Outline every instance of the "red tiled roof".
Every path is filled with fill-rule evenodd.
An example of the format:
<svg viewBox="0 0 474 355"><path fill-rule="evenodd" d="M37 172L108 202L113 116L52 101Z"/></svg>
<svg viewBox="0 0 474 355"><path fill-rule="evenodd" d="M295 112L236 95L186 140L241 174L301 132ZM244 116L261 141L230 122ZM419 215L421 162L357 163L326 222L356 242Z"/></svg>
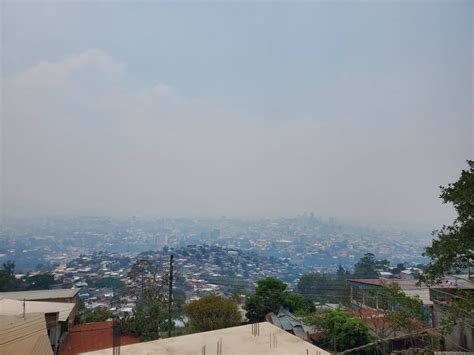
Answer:
<svg viewBox="0 0 474 355"><path fill-rule="evenodd" d="M386 313L382 310L372 309L360 309L362 310L354 311L352 312L354 316L359 316L364 319L374 317L379 317L384 315Z"/></svg>
<svg viewBox="0 0 474 355"><path fill-rule="evenodd" d="M103 322L98 322L75 325L70 331L64 342L60 346L59 355L68 355L110 348L113 346L113 328L112 330L113 322L111 321L107 321ZM139 338L135 336L122 334L120 338L120 345L125 345L137 343L139 342Z"/></svg>
<svg viewBox="0 0 474 355"><path fill-rule="evenodd" d="M353 311L352 314L361 318L364 323L371 329L374 331L377 331L377 329L386 328L390 328L390 321L385 311L384 310L368 309L363 309L358 311ZM412 325L416 327L419 330L417 331L430 329L427 325L420 321L415 319L411 320ZM402 331L398 331L397 334L400 335L407 334Z"/></svg>

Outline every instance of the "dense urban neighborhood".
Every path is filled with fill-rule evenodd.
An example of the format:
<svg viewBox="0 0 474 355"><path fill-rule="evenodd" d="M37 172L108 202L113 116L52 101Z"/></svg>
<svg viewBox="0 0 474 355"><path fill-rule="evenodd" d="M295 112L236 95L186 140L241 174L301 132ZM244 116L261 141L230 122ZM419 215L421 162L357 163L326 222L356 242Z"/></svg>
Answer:
<svg viewBox="0 0 474 355"><path fill-rule="evenodd" d="M12 351L63 355L94 351L99 354L109 348L133 352L160 351L171 354L187 349L192 352L198 347L204 355L210 339L216 346L217 354L222 354L224 337L226 351L238 354L248 346L263 354L278 347L278 338L283 353L309 352L326 353L386 354L408 350L423 353L431 349L468 351L474 348L473 326L474 288L471 275L472 252L472 202L470 196L474 180L474 162L468 161L470 170L464 170L457 182L441 189L441 199L454 205L459 214L453 225L437 231L431 245L424 248L425 263L413 253L420 246L406 237L398 240L399 249L411 243L411 254L399 253L390 261L383 252L380 257L364 247L348 242L346 227L308 215L290 220L268 221L263 224L248 223L245 229L262 238L237 237L236 221L221 220L219 226L196 233L198 221L179 221L190 234L187 238L172 228L159 238L155 236L151 246L142 243L151 236L146 222L135 219L121 236L130 251L109 242L117 231L109 230L106 239L112 250L91 251L88 241L95 245L102 236L82 226L68 252L58 250L67 246L54 243L56 237L50 234L52 226L44 227L47 235L21 239L16 228L7 228L1 232L5 242L2 256L8 258L18 252L16 242L33 241L44 249L22 249L20 253L33 255L35 250L49 251L45 254L37 253L35 270L18 271L14 260L6 260L0 273L0 346L8 353ZM111 228L111 222L98 219L91 225L94 230ZM259 341L260 330L269 337L269 349ZM379 238L372 246L387 244L390 240ZM131 235L137 236L138 244L133 244ZM313 242L305 244L312 232ZM235 346L241 350L233 352Z"/></svg>
<svg viewBox="0 0 474 355"><path fill-rule="evenodd" d="M305 1L33 0L0 0L0 355L474 355L474 0Z"/></svg>
<svg viewBox="0 0 474 355"><path fill-rule="evenodd" d="M156 219L133 217L124 219L95 217L47 218L28 220L5 220L3 227L0 231L0 261L15 260L18 271L28 272L40 270L51 270L62 262L81 255L100 251L123 254L132 258L139 253L151 250L160 250L164 247L173 248L208 244L279 259L284 259L309 271L335 272L339 265L349 269L365 253L370 252L382 259L388 259L395 263L404 263L415 264L428 261L420 255L431 240L431 230L423 230L395 227L365 227L338 222L333 219L319 218L310 213L293 218L250 220L231 219L223 217L219 219Z"/></svg>

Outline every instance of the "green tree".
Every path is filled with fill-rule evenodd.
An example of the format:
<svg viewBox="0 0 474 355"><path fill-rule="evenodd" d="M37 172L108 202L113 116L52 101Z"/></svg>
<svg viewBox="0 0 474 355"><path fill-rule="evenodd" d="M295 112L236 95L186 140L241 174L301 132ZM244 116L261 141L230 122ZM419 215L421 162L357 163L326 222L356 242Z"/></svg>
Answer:
<svg viewBox="0 0 474 355"><path fill-rule="evenodd" d="M257 285L255 294L248 297L245 302L246 316L250 321L262 321L266 315L271 312L277 313L282 306L283 306L286 294L285 292L287 285L279 279L269 277L257 281Z"/></svg>
<svg viewBox="0 0 474 355"><path fill-rule="evenodd" d="M21 283L17 280L16 280L14 275L15 263L14 261L8 261L3 264L3 270L0 270L0 291L3 292L15 291L21 289Z"/></svg>
<svg viewBox="0 0 474 355"><path fill-rule="evenodd" d="M167 294L164 289L168 287L169 273L163 272L160 278L160 271L162 271L162 260L160 256L156 257L153 252L145 252L140 254L140 258L133 264L128 275L130 279L135 281L136 286L124 290L137 300L136 305L131 315L126 317L121 320L121 324L123 332L130 332L139 336L142 341L146 341L158 339L161 332L168 330L168 303ZM172 329L174 324L169 325Z"/></svg>
<svg viewBox="0 0 474 355"><path fill-rule="evenodd" d="M283 302L282 306L287 309L291 312L300 315L305 315L315 311L315 307L313 302L304 296L299 294L293 293L286 293Z"/></svg>
<svg viewBox="0 0 474 355"><path fill-rule="evenodd" d="M32 276L26 278L25 282L27 285L27 290L36 290L49 289L51 285L55 284L54 276L50 274L46 273L42 274L40 274Z"/></svg>
<svg viewBox="0 0 474 355"><path fill-rule="evenodd" d="M314 311L314 305L311 299L301 294L286 292L287 284L280 280L275 278L269 277L257 281L257 286L254 294L247 297L245 304L246 316L250 321L262 321L269 312L277 313L281 308L285 308L292 312L303 314Z"/></svg>
<svg viewBox="0 0 474 355"><path fill-rule="evenodd" d="M371 253L366 253L354 266L354 278L377 278L378 274L376 270L379 264L375 258L375 255Z"/></svg>
<svg viewBox="0 0 474 355"><path fill-rule="evenodd" d="M160 335L160 332L167 330L167 311L165 305L161 302L150 300L146 302L140 302L134 310L132 315L121 320L122 332L130 332L139 336L141 341L149 341L159 339Z"/></svg>
<svg viewBox="0 0 474 355"><path fill-rule="evenodd" d="M440 197L444 203L452 203L458 215L451 226L443 226L440 230L433 233L436 237L430 246L426 248L424 255L430 257L430 263L426 266L424 273L420 276L420 280L430 285L439 283L444 275L463 271L467 271L469 280L471 280L471 269L474 263L474 161L468 160L468 169L462 171L458 180L445 187L441 186L441 192ZM473 307L474 303L474 294L466 291L457 291L453 301L445 310L445 317L443 324L445 331L449 331L455 324L466 322L474 323Z"/></svg>
<svg viewBox="0 0 474 355"><path fill-rule="evenodd" d="M412 297L407 296L396 283L391 283L385 287L363 290L365 301L372 300L375 304L377 309L370 309L369 312L364 312L366 309L362 303L358 306L360 318L365 320L382 346L384 351L388 341L391 337L403 334L413 334L423 330L429 317L428 311L423 307L423 303L418 296Z"/></svg>
<svg viewBox="0 0 474 355"><path fill-rule="evenodd" d="M104 307L100 306L102 307L98 307L91 309L86 309L82 311L76 319L76 323L89 323L106 321L115 317L114 313L107 308L108 307Z"/></svg>
<svg viewBox="0 0 474 355"><path fill-rule="evenodd" d="M200 299L189 303L185 305L184 310L189 318L189 322L192 328L200 332L219 329L229 327L240 325L242 321L242 317L237 305L233 299L225 299L215 295L206 295Z"/></svg>
<svg viewBox="0 0 474 355"><path fill-rule="evenodd" d="M305 322L321 330L325 333L325 336L320 340L318 345L332 351L342 351L370 343L371 339L368 328L359 318L350 316L347 312L341 309L328 309L323 311L317 312L312 314L306 318Z"/></svg>
<svg viewBox="0 0 474 355"><path fill-rule="evenodd" d="M341 266L343 265L339 265L336 274L339 279L345 279L350 276L350 273Z"/></svg>
<svg viewBox="0 0 474 355"><path fill-rule="evenodd" d="M431 261L426 268L422 279L426 282L436 283L443 276L447 273L457 272L461 270L467 270L469 274L474 261L474 161L468 161L469 169L461 171L461 176L455 183L451 183L446 187L441 187L441 192L440 197L444 203L452 203L458 215L451 226L443 226L440 231L435 231L436 239L433 241L431 246L426 248L424 255L430 257Z"/></svg>

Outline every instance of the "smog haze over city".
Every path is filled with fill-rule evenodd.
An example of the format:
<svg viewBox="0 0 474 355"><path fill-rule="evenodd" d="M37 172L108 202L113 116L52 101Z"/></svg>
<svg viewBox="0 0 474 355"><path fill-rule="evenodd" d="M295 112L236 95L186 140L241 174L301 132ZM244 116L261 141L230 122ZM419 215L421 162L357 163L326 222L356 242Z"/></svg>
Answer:
<svg viewBox="0 0 474 355"><path fill-rule="evenodd" d="M0 354L200 354L333 354L467 354L474 349L474 0L272 0L268 1L186 0L0 0Z"/></svg>
<svg viewBox="0 0 474 355"><path fill-rule="evenodd" d="M161 218L235 218L250 219L291 217L308 213L358 224L394 224L431 230L451 221L455 213L439 200L439 187L455 180L473 151L472 80L472 1L355 2L113 2L1 2L2 79L2 215L22 218L40 216L141 216Z"/></svg>

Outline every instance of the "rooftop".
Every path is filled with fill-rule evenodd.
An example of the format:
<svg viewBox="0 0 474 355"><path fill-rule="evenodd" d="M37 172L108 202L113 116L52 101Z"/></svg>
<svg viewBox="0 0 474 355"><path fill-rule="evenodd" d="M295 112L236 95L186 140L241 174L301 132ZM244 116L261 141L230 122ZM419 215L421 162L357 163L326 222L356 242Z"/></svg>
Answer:
<svg viewBox="0 0 474 355"><path fill-rule="evenodd" d="M269 322L278 327L286 331L290 331L295 335L305 340L308 339L308 332L312 330L311 328L306 326L303 322L296 318L292 313L287 310L281 310L276 314L272 313L274 312L269 313L266 318Z"/></svg>
<svg viewBox="0 0 474 355"><path fill-rule="evenodd" d="M271 354L275 355L280 354L309 355L328 355L328 352L309 343L267 322L263 322L259 324L259 336L252 336L252 324L211 331L147 342L124 346L120 348L120 354L134 354L153 353L162 355L183 354L201 354L204 348L211 354L215 353L217 349L217 343L222 339L222 353L229 355L243 355L248 354L257 355ZM87 353L93 355L109 355L112 351L109 349ZM276 335L276 343L269 338L275 339Z"/></svg>
<svg viewBox="0 0 474 355"><path fill-rule="evenodd" d="M75 305L76 304L70 303L51 302L31 301L23 301L1 298L0 296L0 315L15 316L21 316L23 313L23 305L25 302L25 313L43 313L41 314L50 313L59 313L59 321L66 321L68 318Z"/></svg>
<svg viewBox="0 0 474 355"><path fill-rule="evenodd" d="M75 296L79 291L79 289L52 289L48 290L23 291L11 292L0 292L0 298L12 299L21 300L38 300L42 299L63 298L71 298Z"/></svg>
<svg viewBox="0 0 474 355"><path fill-rule="evenodd" d="M45 318L43 313L30 313L25 316L25 318L16 316L0 316L0 354L26 354L49 355L53 355L47 332Z"/></svg>
<svg viewBox="0 0 474 355"><path fill-rule="evenodd" d="M407 296L412 297L418 296L425 306L426 305L432 305L433 303L430 299L430 293L429 288L424 287L426 288L421 288L417 290L403 290L403 291Z"/></svg>

